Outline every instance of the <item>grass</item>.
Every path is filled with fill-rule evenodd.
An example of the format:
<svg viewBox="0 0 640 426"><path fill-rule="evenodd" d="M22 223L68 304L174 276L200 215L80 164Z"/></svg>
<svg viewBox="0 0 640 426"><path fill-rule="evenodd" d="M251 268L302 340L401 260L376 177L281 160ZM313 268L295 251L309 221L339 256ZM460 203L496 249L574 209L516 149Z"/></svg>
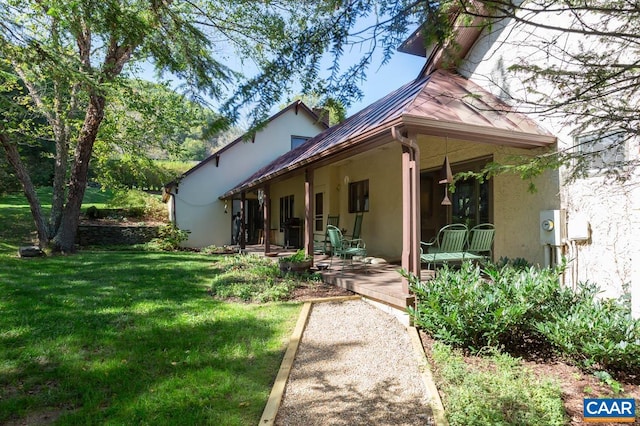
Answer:
<svg viewBox="0 0 640 426"><path fill-rule="evenodd" d="M450 346L437 342L433 348L433 355L436 366L437 387L443 391L443 401L450 426L495 425L563 425L567 423L560 389L558 385L547 379L540 379L521 365L520 360L505 354L498 353L487 357L480 358L477 365L468 365L459 351L452 350Z"/></svg>
<svg viewBox="0 0 640 426"><path fill-rule="evenodd" d="M211 280L222 257L192 253L162 253L122 251L85 251L73 255L20 260L15 253L16 245L24 242L30 221L29 211L19 197L1 197L0 205L0 295L0 422L53 423L64 425L87 424L167 424L186 425L209 424L244 425L258 422L283 355L284 345L295 324L301 305L283 303L258 305L227 303L213 299L209 294ZM16 222L7 226L7 214Z"/></svg>

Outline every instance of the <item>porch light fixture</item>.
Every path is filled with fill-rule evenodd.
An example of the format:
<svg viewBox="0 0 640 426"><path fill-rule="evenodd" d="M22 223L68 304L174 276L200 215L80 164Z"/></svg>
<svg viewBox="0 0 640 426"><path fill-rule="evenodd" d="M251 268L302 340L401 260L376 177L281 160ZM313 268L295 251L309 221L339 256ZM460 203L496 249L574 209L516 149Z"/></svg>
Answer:
<svg viewBox="0 0 640 426"><path fill-rule="evenodd" d="M262 207L264 203L265 195L264 190L262 189L258 189L257 193L257 197L259 202L259 205Z"/></svg>
<svg viewBox="0 0 640 426"><path fill-rule="evenodd" d="M224 206L224 213L227 214L228 212L228 207L227 202L225 199Z"/></svg>

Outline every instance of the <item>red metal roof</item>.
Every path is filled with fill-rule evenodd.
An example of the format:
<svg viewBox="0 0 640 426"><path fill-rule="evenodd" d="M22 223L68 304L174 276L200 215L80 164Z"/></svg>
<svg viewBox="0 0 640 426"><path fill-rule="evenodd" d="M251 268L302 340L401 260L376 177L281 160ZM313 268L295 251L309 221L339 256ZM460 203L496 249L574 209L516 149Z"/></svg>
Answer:
<svg viewBox="0 0 640 426"><path fill-rule="evenodd" d="M326 158L347 147L352 147L355 141L387 131L394 125L410 123L424 134L449 134L454 137L466 138L473 141L485 141L489 138L496 139L495 143L525 147L545 146L555 142L555 137L524 115L513 111L506 103L473 82L449 71L437 70L428 76L414 80L361 110L342 122L324 131L297 148L286 153L222 196L225 198L256 186L261 183L320 159Z"/></svg>

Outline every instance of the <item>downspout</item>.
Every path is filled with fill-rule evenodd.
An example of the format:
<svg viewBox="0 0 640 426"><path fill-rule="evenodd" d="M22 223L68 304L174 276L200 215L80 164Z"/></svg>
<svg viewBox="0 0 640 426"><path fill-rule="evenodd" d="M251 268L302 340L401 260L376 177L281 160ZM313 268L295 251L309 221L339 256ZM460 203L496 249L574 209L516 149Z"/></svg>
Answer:
<svg viewBox="0 0 640 426"><path fill-rule="evenodd" d="M413 275L420 276L419 242L420 221L419 202L419 168L420 150L414 138L409 138L402 136L395 126L391 128L392 138L408 150L409 156L409 206L409 211L405 213L405 206L403 201L403 268ZM402 281L404 293L409 294L408 280L403 277Z"/></svg>

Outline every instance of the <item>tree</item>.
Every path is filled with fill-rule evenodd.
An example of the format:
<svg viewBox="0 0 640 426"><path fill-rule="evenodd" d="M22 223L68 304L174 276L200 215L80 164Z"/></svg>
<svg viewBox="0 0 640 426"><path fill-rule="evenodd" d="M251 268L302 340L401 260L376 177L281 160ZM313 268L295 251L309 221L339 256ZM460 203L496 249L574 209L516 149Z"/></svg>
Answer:
<svg viewBox="0 0 640 426"><path fill-rule="evenodd" d="M531 0L524 2L513 0L501 0L476 2L461 0L443 3L443 8L458 17L460 22L480 26L485 37L490 39L503 31L522 31L528 35L524 41L512 42L507 36L508 50L519 52L517 61L486 77L501 90L499 95L522 112L540 118L552 118L573 131L573 135L590 134L577 140L577 145L590 143L596 140L603 141L598 149L584 150L573 144L559 146L559 150L511 165L499 165L488 172L493 173L514 169L529 176L550 167L566 166L569 179L584 176L588 169L604 157L608 160L607 171L624 180L627 176L623 171L631 171L637 166L638 155L625 159L615 155L632 139L637 139L640 133L640 120L637 113L640 99L640 10L635 2L611 0L589 0L578 2L558 2L550 0ZM455 57L455 46L449 49L450 57Z"/></svg>
<svg viewBox="0 0 640 426"><path fill-rule="evenodd" d="M330 49L336 58L342 54L348 30L359 17L377 10L378 4L334 1L301 2L290 0L263 2L248 1L226 2L192 0L176 1L111 0L72 2L61 0L6 0L0 7L0 58L2 62L3 94L6 86L21 84L25 87L18 96L4 96L0 143L22 186L31 208L40 244L64 252L72 252L91 156L107 111L108 100L123 84L126 68L142 61L152 62L161 75L169 75L184 83L184 91L195 99L222 99L242 76L217 58L237 54L245 61L252 61L259 69L255 75L242 83L223 106L224 119L217 121L220 126L233 124L241 107L251 101L255 106L253 120L258 123L294 79L299 82L304 92L316 87L323 53ZM55 146L55 159L51 216L45 218L30 175L20 155L19 145L23 139L34 141L39 133L45 133ZM329 82L341 84L345 99L359 94L353 79L370 61L364 57L358 65L344 73L334 68ZM36 125L31 116L45 117L46 126ZM331 85L321 84L323 90Z"/></svg>

